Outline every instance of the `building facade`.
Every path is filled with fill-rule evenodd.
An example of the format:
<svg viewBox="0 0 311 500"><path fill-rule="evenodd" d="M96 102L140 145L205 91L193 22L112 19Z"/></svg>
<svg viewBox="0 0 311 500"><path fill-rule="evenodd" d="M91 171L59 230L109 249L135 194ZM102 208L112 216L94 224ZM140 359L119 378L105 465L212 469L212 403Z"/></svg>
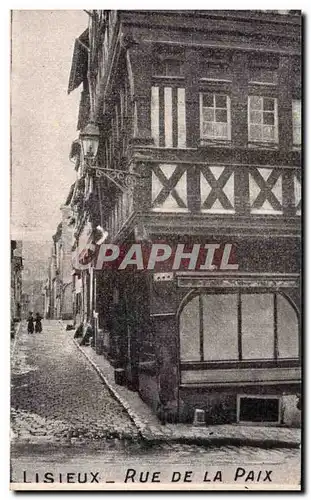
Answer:
<svg viewBox="0 0 311 500"><path fill-rule="evenodd" d="M54 319L73 320L73 307L72 250L73 229L72 222L72 211L69 202L71 198L73 187L72 187L65 204L61 206L62 219L57 228L56 232L53 236L53 241L51 250L51 254L48 264L48 276L44 286L44 305L45 317Z"/></svg>
<svg viewBox="0 0 311 500"><path fill-rule="evenodd" d="M83 86L78 123L79 132L92 120L99 126L100 138L96 169L87 169L79 141L73 143L71 153L78 174L71 203L76 213L73 250L88 243L98 225L108 232L108 242L121 246L141 242L165 242L174 248L178 244L211 244L217 249L228 243L235 252L235 263L223 270L210 268L176 270L168 273L108 270L95 270L92 266L77 273L81 319L93 324L99 351L103 348L113 366L124 369L126 384L146 401L158 415L172 421L192 421L195 408L205 409L206 423L259 422L294 425L300 420L296 402L301 380L300 343L301 117L301 15L294 11L97 11L92 11L88 29L76 41L68 91Z"/></svg>
<svg viewBox="0 0 311 500"><path fill-rule="evenodd" d="M11 240L11 302L10 306L11 310L11 321L20 321L22 318L22 272L23 268L22 247L22 241L16 240Z"/></svg>

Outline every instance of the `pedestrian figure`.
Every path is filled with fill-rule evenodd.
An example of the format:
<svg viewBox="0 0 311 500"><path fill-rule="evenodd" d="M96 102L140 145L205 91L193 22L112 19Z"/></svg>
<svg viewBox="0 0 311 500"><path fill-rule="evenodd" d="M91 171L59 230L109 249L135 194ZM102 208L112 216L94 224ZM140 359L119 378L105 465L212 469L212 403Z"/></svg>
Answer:
<svg viewBox="0 0 311 500"><path fill-rule="evenodd" d="M30 312L27 320L27 326L28 334L32 334L34 331L34 319L32 315L32 312Z"/></svg>
<svg viewBox="0 0 311 500"><path fill-rule="evenodd" d="M41 321L42 319L39 313L36 313L35 324L35 332L37 333L41 333L42 331L42 325Z"/></svg>

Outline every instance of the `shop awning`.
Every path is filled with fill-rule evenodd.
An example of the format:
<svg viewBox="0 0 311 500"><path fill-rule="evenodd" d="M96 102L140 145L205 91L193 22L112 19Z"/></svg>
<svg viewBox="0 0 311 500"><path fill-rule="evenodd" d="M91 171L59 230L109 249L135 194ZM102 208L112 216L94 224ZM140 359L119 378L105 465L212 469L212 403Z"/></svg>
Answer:
<svg viewBox="0 0 311 500"><path fill-rule="evenodd" d="M71 68L68 87L68 94L77 88L87 77L88 62L89 40L89 29L87 28L75 41Z"/></svg>

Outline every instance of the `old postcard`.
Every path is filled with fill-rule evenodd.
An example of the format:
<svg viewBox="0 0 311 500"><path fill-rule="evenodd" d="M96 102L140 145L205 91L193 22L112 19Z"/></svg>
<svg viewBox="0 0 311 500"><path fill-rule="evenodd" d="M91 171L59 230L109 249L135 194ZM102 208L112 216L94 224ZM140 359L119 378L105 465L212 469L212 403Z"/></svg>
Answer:
<svg viewBox="0 0 311 500"><path fill-rule="evenodd" d="M16 10L11 13L11 436L10 486L12 490L298 490L302 489L301 458L301 242L301 160L302 12L289 10Z"/></svg>

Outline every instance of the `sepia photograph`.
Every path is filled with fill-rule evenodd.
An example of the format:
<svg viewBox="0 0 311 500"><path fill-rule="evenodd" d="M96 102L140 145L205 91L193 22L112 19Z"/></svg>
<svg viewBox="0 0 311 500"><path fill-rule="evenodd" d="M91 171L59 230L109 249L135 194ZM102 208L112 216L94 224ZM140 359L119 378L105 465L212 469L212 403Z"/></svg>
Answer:
<svg viewBox="0 0 311 500"><path fill-rule="evenodd" d="M302 143L301 120L303 36L303 13L299 10L130 10L124 10L11 10L10 131L10 490L174 491L299 491L303 489L301 436L302 416L301 224L302 208Z"/></svg>

